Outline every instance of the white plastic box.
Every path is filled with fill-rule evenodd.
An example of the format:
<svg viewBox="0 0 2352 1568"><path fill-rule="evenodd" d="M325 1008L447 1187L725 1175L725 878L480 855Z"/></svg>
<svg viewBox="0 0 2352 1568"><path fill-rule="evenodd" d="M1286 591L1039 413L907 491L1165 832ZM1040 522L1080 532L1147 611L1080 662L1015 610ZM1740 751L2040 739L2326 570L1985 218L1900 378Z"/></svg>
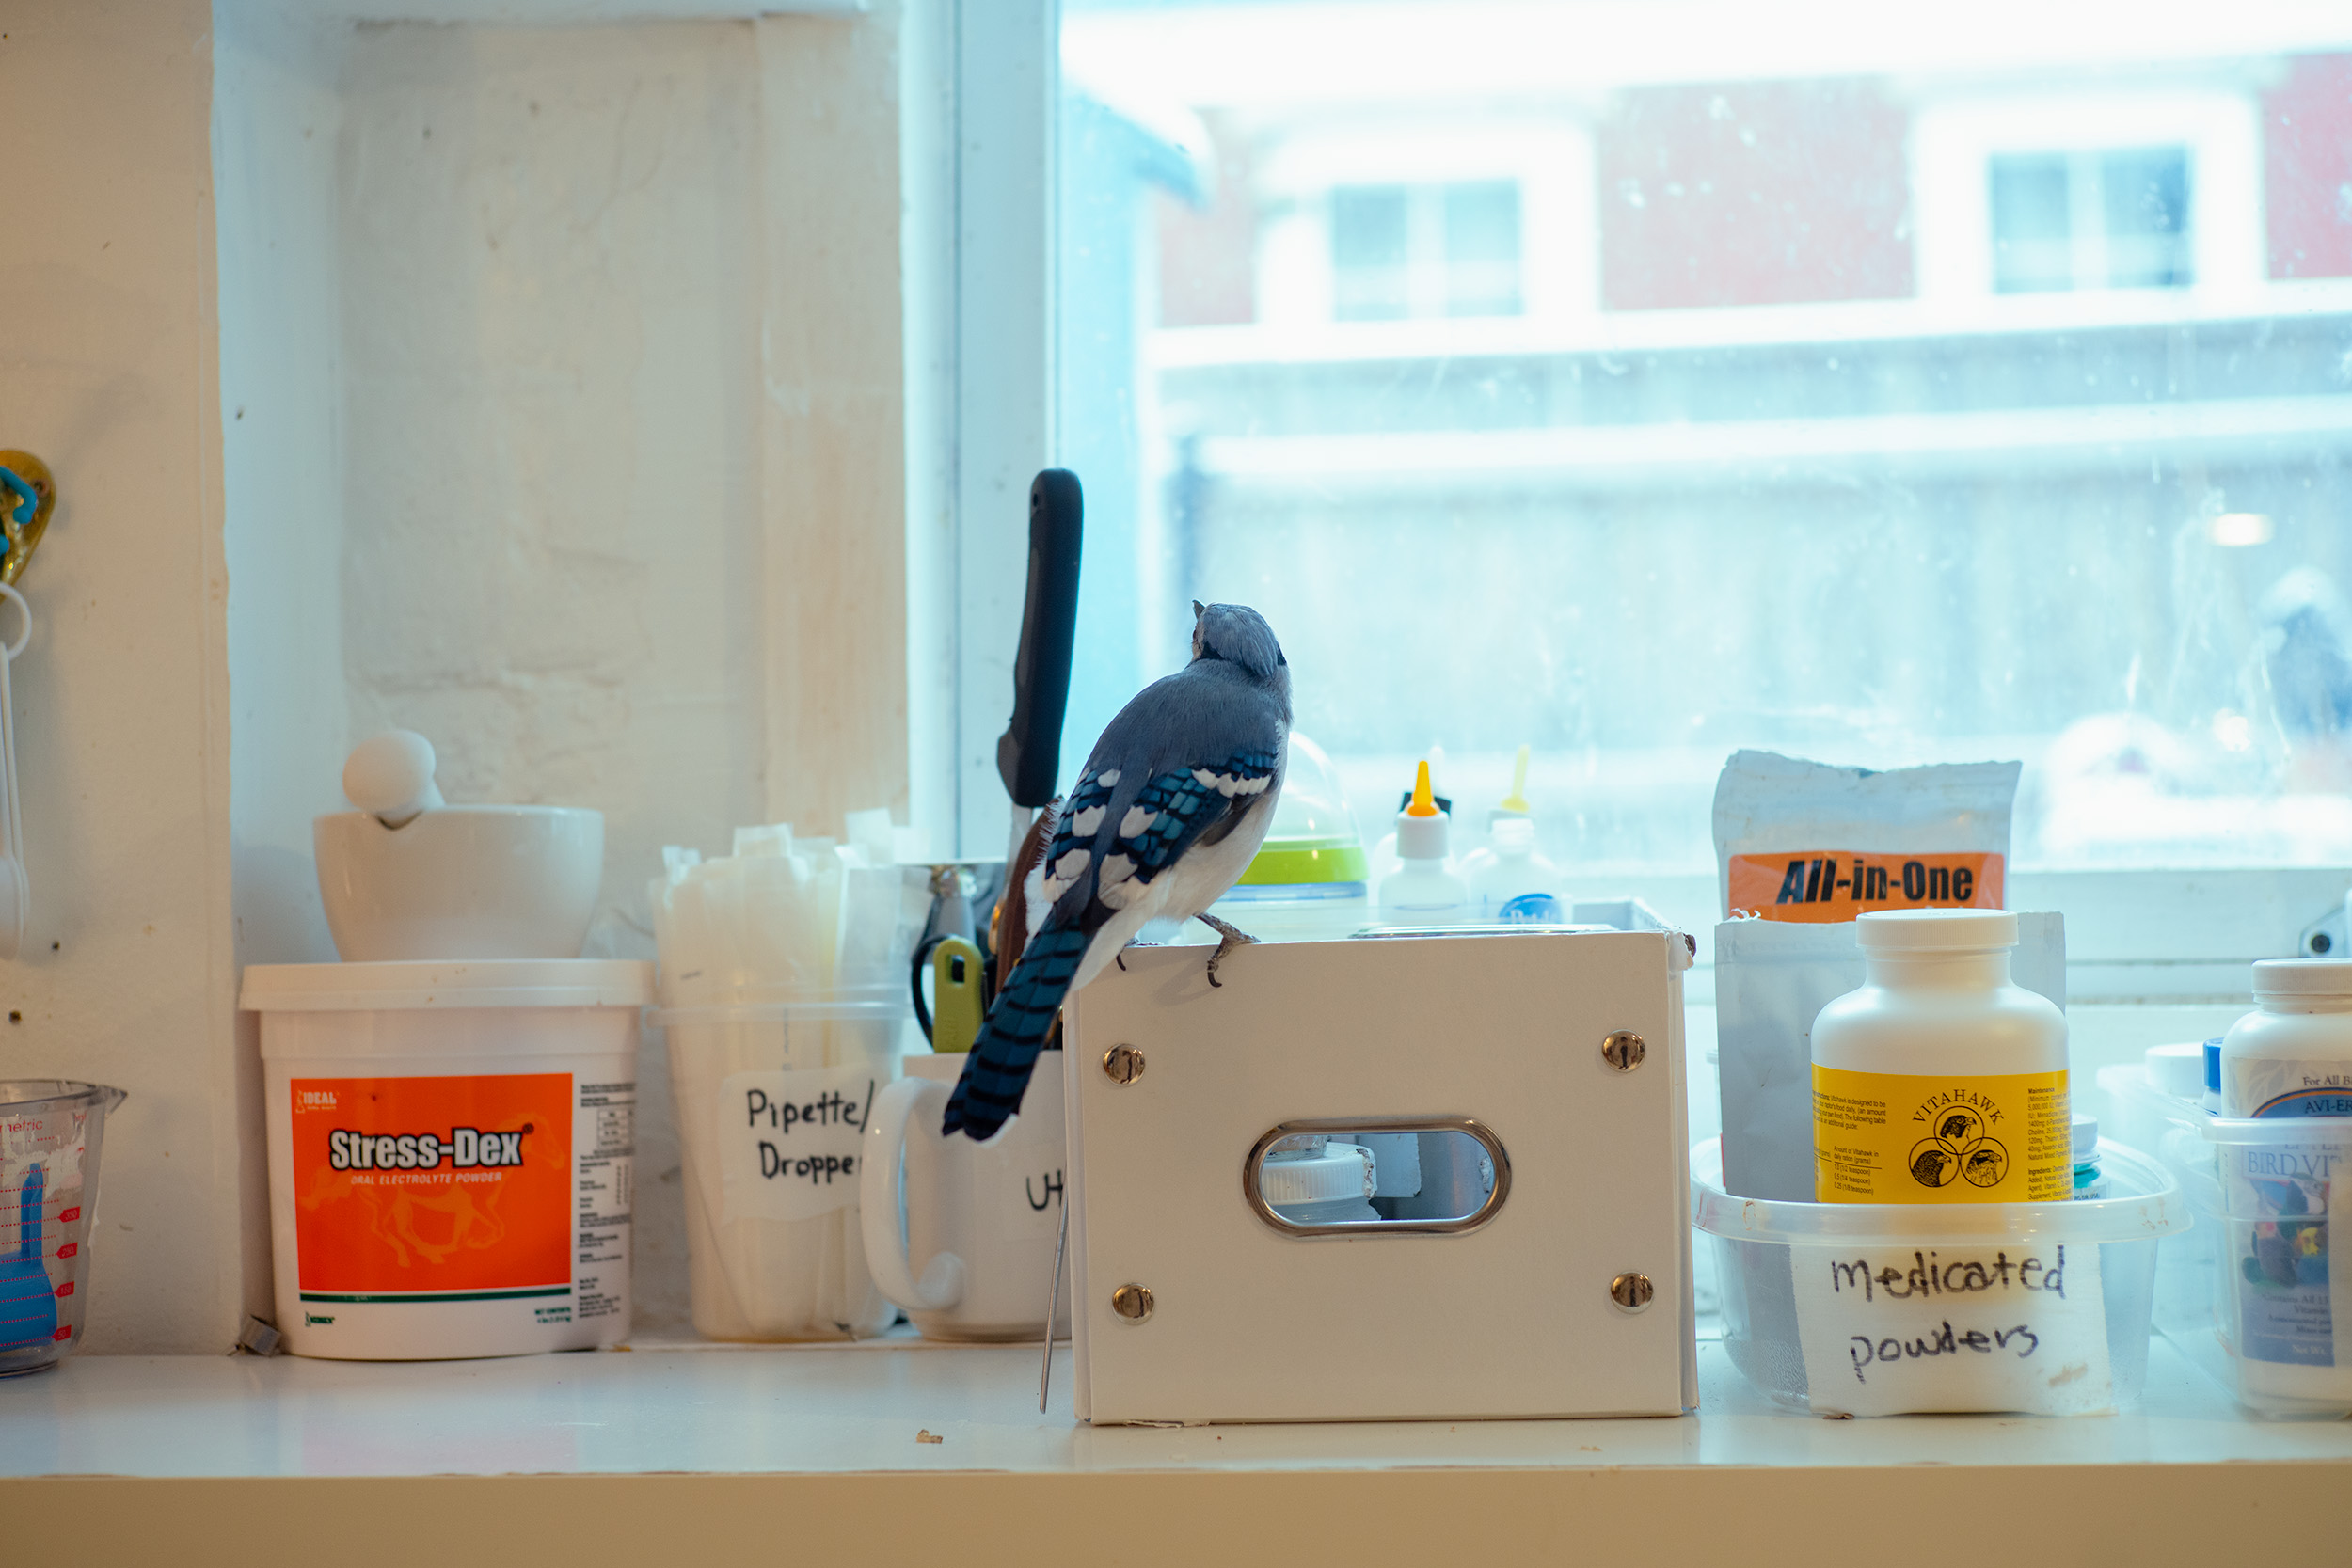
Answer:
<svg viewBox="0 0 2352 1568"><path fill-rule="evenodd" d="M2116 1109L2116 1123L2149 1145L2185 1194L2196 1226L2185 1239L2167 1244L2159 1271L2154 1306L2155 1325L2196 1366L2250 1410L2270 1417L2333 1418L2352 1414L2352 1341L2333 1346L2336 1325L2352 1324L2352 1249L2332 1244L2346 1236L2352 1182L2333 1179L2352 1156L2352 1118L2238 1119L2211 1116L2199 1102L2161 1092L2137 1063L2102 1069L2098 1081Z"/></svg>
<svg viewBox="0 0 2352 1568"><path fill-rule="evenodd" d="M1691 948L1682 933L1652 930L1397 937L1256 945L1232 952L1212 988L1200 948L1135 949L1085 990L1066 1015L1075 1411L1094 1423L1675 1415L1697 1402L1690 1271L1682 984ZM1250 1198L1253 1159L1278 1137L1344 1133L1391 1167L1406 1163L1406 1141L1427 1132L1461 1156L1441 1164L1419 1142L1408 1186L1478 1199L1477 1223L1372 1224L1303 1230Z"/></svg>
<svg viewBox="0 0 2352 1568"><path fill-rule="evenodd" d="M1736 1367L1777 1404L1828 1416L1940 1411L2009 1411L2058 1415L2101 1414L2137 1404L2143 1386L2159 1243L2189 1227L2178 1186L2151 1158L2103 1139L2099 1155L2111 1195L2104 1199L1977 1205L1814 1204L1743 1198L1723 1190L1719 1143L1709 1139L1692 1151L1692 1221L1714 1249L1725 1349Z"/></svg>
<svg viewBox="0 0 2352 1568"><path fill-rule="evenodd" d="M628 1336L636 1054L643 1005L651 999L652 965L632 961L575 959L256 965L246 970L242 1006L261 1015L278 1329L294 1354L346 1359L422 1359L500 1355L616 1345Z"/></svg>

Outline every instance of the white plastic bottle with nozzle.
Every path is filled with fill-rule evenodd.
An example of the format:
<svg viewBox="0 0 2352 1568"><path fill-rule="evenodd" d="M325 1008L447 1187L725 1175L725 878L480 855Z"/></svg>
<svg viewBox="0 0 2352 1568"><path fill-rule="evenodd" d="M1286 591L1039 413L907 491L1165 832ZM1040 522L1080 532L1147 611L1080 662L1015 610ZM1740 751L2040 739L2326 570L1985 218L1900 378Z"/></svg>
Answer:
<svg viewBox="0 0 2352 1568"><path fill-rule="evenodd" d="M1396 850L1402 868L1380 881L1377 898L1380 920L1391 925L1459 924L1471 914L1470 888L1453 869L1449 855L1449 819L1436 805L1428 762L1419 764L1413 799L1396 819Z"/></svg>
<svg viewBox="0 0 2352 1568"><path fill-rule="evenodd" d="M1488 844L1462 857L1459 869L1470 888L1474 917L1483 922L1555 922L1568 919L1560 872L1535 849L1536 829L1524 789L1532 748L1520 745L1515 761L1512 789L1487 815Z"/></svg>
<svg viewBox="0 0 2352 1568"><path fill-rule="evenodd" d="M1531 816L1499 816L1491 825L1489 847L1464 858L1463 869L1477 917L1483 921L1565 921L1567 917L1558 869L1535 849L1535 825Z"/></svg>

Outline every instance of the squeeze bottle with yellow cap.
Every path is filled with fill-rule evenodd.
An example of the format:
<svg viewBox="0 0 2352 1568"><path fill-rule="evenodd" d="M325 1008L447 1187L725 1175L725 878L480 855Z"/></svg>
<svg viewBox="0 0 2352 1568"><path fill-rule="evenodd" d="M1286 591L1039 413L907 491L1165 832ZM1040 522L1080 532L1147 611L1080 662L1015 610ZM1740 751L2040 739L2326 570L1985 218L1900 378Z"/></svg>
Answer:
<svg viewBox="0 0 2352 1568"><path fill-rule="evenodd" d="M1487 813L1488 844L1461 856L1457 868L1468 887L1475 918L1483 922L1559 922L1568 918L1560 872L1536 847L1536 827L1525 789L1532 747L1522 744L1516 757L1511 792Z"/></svg>
<svg viewBox="0 0 2352 1568"><path fill-rule="evenodd" d="M1402 868L1380 882L1377 898L1380 920L1390 924L1423 925L1458 923L1468 917L1470 894L1466 883L1449 868L1449 818L1436 806L1428 761L1419 763L1413 798L1396 818L1395 847Z"/></svg>
<svg viewBox="0 0 2352 1568"><path fill-rule="evenodd" d="M2066 1022L2054 1004L2011 981L2010 954L2019 940L2015 914L2000 911L1928 909L1862 913L1853 925L1865 963L1865 985L1828 1003L1810 1033L1818 1201L1828 1203L1963 1203L2061 1201L2074 1194Z"/></svg>

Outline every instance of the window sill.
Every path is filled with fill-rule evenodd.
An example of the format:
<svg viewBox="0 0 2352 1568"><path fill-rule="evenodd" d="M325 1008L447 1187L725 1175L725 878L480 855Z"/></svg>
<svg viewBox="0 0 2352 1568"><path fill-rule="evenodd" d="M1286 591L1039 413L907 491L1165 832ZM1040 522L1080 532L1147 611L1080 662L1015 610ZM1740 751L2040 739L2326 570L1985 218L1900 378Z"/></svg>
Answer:
<svg viewBox="0 0 2352 1568"><path fill-rule="evenodd" d="M603 1559L691 1531L698 1544L837 1541L878 1562L922 1544L1095 1539L1183 1554L1246 1538L1265 1545L1304 1529L1421 1553L1464 1531L1512 1547L1561 1542L1756 1549L1771 1520L1886 1528L1997 1501L2004 1534L2058 1547L2053 1560L2115 1554L2140 1534L2178 1560L2193 1548L2221 1552L2254 1489L2335 1481L2352 1454L2352 1423L2270 1423L2243 1416L2161 1340L2153 1347L2144 1408L2107 1418L1935 1417L1832 1422L1775 1410L1742 1381L1714 1342L1701 1344L1702 1414L1675 1419L1243 1426L1180 1430L1082 1427L1068 1415L1068 1350L1058 1351L1053 1414L1035 1414L1035 1347L938 1347L904 1338L859 1347L639 1346L632 1352L410 1365L215 1357L83 1357L0 1390L0 1498L15 1545L55 1544L90 1560L137 1560L212 1529L234 1530L244 1560L270 1560L321 1539L365 1542L380 1517L383 1547L432 1519L436 1561L485 1560L532 1540L538 1561L573 1543ZM2264 1528L2322 1536L2326 1511L2284 1509ZM1269 1507L1268 1472L1282 1474L1280 1500Z"/></svg>

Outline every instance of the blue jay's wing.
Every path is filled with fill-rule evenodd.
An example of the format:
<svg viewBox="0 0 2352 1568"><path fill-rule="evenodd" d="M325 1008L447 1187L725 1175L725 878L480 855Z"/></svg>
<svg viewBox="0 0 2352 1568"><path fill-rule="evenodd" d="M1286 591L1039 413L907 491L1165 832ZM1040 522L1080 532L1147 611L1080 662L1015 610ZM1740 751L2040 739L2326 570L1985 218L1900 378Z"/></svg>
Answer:
<svg viewBox="0 0 2352 1568"><path fill-rule="evenodd" d="M1122 815L1097 866L1093 903L1104 912L1091 923L1097 927L1112 912L1136 903L1157 878L1195 847L1219 843L1272 785L1279 767L1279 752L1252 748L1238 751L1221 759L1162 772L1152 778Z"/></svg>
<svg viewBox="0 0 2352 1568"><path fill-rule="evenodd" d="M1090 768L1073 791L1045 865L1040 900L1051 911L998 994L946 1107L942 1132L988 1138L1018 1109L1039 1055L1093 937L1119 911L1137 901L1152 882L1195 847L1221 841L1272 785L1279 768L1279 750L1250 747L1216 760L1159 772L1149 779L1115 821L1109 816L1122 780L1120 768Z"/></svg>

